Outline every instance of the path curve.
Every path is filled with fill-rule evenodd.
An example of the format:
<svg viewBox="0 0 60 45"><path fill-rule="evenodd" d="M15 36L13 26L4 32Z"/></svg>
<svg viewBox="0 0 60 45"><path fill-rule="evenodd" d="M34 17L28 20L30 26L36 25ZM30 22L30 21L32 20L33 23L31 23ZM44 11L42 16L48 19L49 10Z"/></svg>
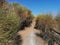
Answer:
<svg viewBox="0 0 60 45"><path fill-rule="evenodd" d="M46 42L42 40L43 39L35 35L37 34L34 33L40 33L40 31L35 29L34 30L35 23L35 19L34 19L30 27L25 27L25 29L21 31L18 32L19 35L21 35L23 42L22 40L22 45L46 45L48 44ZM47 44L45 44L45 43L46 43Z"/></svg>

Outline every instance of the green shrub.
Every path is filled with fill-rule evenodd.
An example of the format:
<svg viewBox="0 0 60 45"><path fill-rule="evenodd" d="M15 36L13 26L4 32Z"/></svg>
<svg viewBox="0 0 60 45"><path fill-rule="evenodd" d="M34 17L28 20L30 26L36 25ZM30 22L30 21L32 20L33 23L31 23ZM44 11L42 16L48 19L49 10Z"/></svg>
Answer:
<svg viewBox="0 0 60 45"><path fill-rule="evenodd" d="M55 19L57 23L58 32L60 32L60 14L56 16Z"/></svg>
<svg viewBox="0 0 60 45"><path fill-rule="evenodd" d="M31 11L28 9L16 3L11 4L15 7L15 11L18 16L19 16L21 20L20 21L20 29L18 30L21 30L25 28L26 27L30 26L30 25L32 22L34 16L33 16Z"/></svg>
<svg viewBox="0 0 60 45"><path fill-rule="evenodd" d="M36 23L35 27L36 29L45 30L47 27L47 29L50 28L55 28L56 27L56 23L52 16L50 15L38 15L36 18Z"/></svg>
<svg viewBox="0 0 60 45"><path fill-rule="evenodd" d="M3 12L1 13L0 14L0 37L1 37L9 39L13 37L13 36L18 30L19 25L20 17L15 14L16 13L12 14L7 14L6 16Z"/></svg>

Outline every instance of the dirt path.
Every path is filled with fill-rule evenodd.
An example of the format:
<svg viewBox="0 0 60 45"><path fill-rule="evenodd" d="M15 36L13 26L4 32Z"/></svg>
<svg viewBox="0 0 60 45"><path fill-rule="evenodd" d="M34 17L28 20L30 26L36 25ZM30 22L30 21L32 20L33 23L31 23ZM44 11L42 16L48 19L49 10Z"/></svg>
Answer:
<svg viewBox="0 0 60 45"><path fill-rule="evenodd" d="M22 39L23 40L22 45L47 45L48 44L39 37L37 36L36 35L35 33L40 33L40 31L35 29L34 30L35 23L35 19L34 19L30 27L26 27L23 31L19 31L18 34L21 35ZM45 43L46 43L47 44L45 44Z"/></svg>

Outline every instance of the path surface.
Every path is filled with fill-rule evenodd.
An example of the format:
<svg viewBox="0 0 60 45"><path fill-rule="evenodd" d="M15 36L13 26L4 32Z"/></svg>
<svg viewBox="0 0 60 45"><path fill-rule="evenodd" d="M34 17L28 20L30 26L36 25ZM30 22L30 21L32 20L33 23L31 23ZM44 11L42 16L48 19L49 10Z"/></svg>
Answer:
<svg viewBox="0 0 60 45"><path fill-rule="evenodd" d="M41 40L43 39L35 35L37 34L34 33L40 33L40 31L35 29L34 30L35 23L35 19L34 19L31 25L29 26L31 27L26 27L23 31L19 31L18 34L21 35L22 39L23 40L22 45L47 45L47 43L43 40Z"/></svg>

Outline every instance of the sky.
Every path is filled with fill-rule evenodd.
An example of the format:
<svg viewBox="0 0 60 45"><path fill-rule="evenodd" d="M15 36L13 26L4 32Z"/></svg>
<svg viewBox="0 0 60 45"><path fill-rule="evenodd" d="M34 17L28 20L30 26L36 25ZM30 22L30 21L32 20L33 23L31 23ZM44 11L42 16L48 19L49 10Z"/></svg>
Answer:
<svg viewBox="0 0 60 45"><path fill-rule="evenodd" d="M55 16L57 14L60 9L60 0L9 0L7 1L11 3L12 2L16 2L22 5L31 10L34 15L40 14L53 13Z"/></svg>

